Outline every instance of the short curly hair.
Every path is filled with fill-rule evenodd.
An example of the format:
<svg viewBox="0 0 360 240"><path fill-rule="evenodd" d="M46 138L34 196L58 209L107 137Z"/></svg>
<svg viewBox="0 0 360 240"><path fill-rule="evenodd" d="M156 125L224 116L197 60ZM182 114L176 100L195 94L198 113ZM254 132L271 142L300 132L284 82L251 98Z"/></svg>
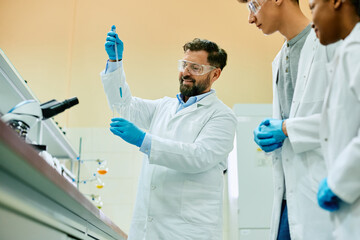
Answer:
<svg viewBox="0 0 360 240"><path fill-rule="evenodd" d="M242 3L246 3L250 0L237 0L238 2ZM298 4L299 4L299 0L290 0L297 3Z"/></svg>
<svg viewBox="0 0 360 240"><path fill-rule="evenodd" d="M208 53L208 57L207 59L209 63L213 66L220 68L221 70L226 66L227 58L227 54L225 50L220 48L217 44L208 40L204 39L194 38L191 42L187 42L183 47L185 53L187 50L194 51L199 51L203 50L207 52Z"/></svg>

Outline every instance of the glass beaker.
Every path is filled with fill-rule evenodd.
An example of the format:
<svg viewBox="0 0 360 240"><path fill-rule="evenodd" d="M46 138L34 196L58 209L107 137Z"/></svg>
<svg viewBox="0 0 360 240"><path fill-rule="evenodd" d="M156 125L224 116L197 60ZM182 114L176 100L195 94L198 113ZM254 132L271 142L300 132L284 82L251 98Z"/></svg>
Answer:
<svg viewBox="0 0 360 240"><path fill-rule="evenodd" d="M112 105L113 116L111 117L116 118L121 118L121 113L120 115L121 109L121 105L117 103L115 104Z"/></svg>
<svg viewBox="0 0 360 240"><path fill-rule="evenodd" d="M98 160L98 166L97 170L98 174L103 175L104 175L108 172L108 168L106 166L107 162L106 161L102 161Z"/></svg>
<svg viewBox="0 0 360 240"><path fill-rule="evenodd" d="M103 181L99 178L98 177L95 184L96 188L101 189L103 188L105 184L103 183L105 182L101 182Z"/></svg>

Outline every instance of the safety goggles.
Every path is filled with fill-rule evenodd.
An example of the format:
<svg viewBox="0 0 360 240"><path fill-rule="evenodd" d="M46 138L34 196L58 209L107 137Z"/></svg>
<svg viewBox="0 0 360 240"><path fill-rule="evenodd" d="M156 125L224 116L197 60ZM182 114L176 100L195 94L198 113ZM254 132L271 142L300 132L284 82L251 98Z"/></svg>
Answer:
<svg viewBox="0 0 360 240"><path fill-rule="evenodd" d="M184 72L186 68L192 75L203 75L211 71L212 70L218 68L210 65L203 65L189 61L183 60L178 60L178 69L180 72Z"/></svg>
<svg viewBox="0 0 360 240"><path fill-rule="evenodd" d="M247 4L249 11L254 15L255 15L260 11L261 7L265 1L263 0L257 1L259 0L250 0Z"/></svg>

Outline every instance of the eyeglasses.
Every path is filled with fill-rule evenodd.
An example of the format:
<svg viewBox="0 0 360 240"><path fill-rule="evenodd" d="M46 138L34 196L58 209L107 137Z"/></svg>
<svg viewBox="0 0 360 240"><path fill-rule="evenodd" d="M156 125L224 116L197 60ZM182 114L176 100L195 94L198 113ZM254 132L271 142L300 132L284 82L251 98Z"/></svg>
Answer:
<svg viewBox="0 0 360 240"><path fill-rule="evenodd" d="M260 2L256 0L250 0L247 4L248 8L251 13L255 15L256 14L260 11L262 5L265 1L260 0ZM261 1L261 5L260 3Z"/></svg>
<svg viewBox="0 0 360 240"><path fill-rule="evenodd" d="M189 61L183 60L178 60L178 69L180 72L184 72L186 68L187 68L189 72L193 75L203 75L211 71L212 70L218 68L210 65L203 65Z"/></svg>

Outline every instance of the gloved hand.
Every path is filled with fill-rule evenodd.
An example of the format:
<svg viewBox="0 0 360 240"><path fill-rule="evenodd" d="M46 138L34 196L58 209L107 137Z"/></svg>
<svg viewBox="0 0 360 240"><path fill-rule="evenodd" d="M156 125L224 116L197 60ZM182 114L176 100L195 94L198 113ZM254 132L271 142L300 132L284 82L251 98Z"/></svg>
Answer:
<svg viewBox="0 0 360 240"><path fill-rule="evenodd" d="M254 135L254 140L261 149L266 152L271 152L282 146L282 142L278 143L276 143L276 140L271 136L274 136L270 133L265 132L261 132L261 127L259 126L253 131Z"/></svg>
<svg viewBox="0 0 360 240"><path fill-rule="evenodd" d="M110 125L110 131L114 134L120 137L127 142L131 144L135 145L139 147L141 146L145 137L146 133L141 130L136 126L132 123L125 119L121 118L115 118L111 119L112 123Z"/></svg>
<svg viewBox="0 0 360 240"><path fill-rule="evenodd" d="M326 210L331 212L335 211L339 209L339 202L341 201L332 191L328 186L326 177L325 179L323 179L319 186L319 189L317 195L318 203L320 207Z"/></svg>
<svg viewBox="0 0 360 240"><path fill-rule="evenodd" d="M117 45L118 59L119 60L121 60L123 57L123 53L124 47L123 42L119 39L118 35L115 31L116 28L115 25L113 25L110 32L108 32L105 45L105 49L109 57L109 59L114 60L116 60L115 43L115 41Z"/></svg>
<svg viewBox="0 0 360 240"><path fill-rule="evenodd" d="M282 128L283 120L281 120L267 118L267 119L263 120L259 125L254 131L254 140L259 146L262 150L266 152L270 152L276 150L276 149L281 147L285 138L287 137L282 130Z"/></svg>

